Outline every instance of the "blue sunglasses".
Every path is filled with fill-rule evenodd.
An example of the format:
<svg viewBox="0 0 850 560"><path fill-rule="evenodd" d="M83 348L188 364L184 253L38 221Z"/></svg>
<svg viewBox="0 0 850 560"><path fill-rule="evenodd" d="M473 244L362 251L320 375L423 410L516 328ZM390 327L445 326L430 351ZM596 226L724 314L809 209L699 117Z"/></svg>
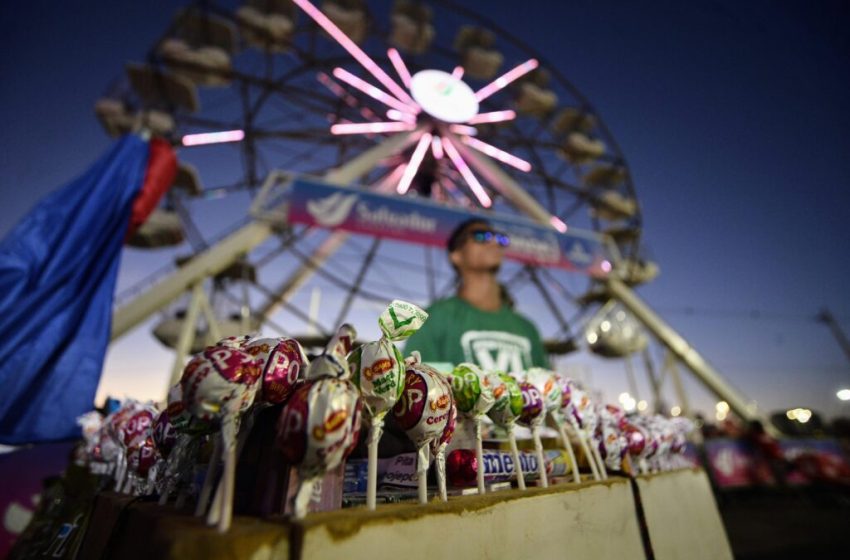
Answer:
<svg viewBox="0 0 850 560"><path fill-rule="evenodd" d="M491 230L473 230L468 234L476 243L484 244L494 240L502 247L508 247L510 244L510 239L506 234Z"/></svg>

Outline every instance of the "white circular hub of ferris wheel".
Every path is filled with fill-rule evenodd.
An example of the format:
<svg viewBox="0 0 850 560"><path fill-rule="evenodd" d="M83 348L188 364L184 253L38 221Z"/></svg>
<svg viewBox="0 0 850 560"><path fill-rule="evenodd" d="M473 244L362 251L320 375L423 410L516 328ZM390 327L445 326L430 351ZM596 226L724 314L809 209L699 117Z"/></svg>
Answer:
<svg viewBox="0 0 850 560"><path fill-rule="evenodd" d="M465 123L478 114L479 104L474 92L467 84L453 75L439 70L423 70L412 76L410 88L412 97L426 113L439 120L450 123Z"/></svg>

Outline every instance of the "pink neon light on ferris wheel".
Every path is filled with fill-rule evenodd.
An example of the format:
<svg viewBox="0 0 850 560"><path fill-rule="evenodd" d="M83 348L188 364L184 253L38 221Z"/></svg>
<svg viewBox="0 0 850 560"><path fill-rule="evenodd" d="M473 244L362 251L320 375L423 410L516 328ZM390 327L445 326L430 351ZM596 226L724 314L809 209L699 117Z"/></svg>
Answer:
<svg viewBox="0 0 850 560"><path fill-rule="evenodd" d="M489 84L478 90L475 94L476 99L480 102L502 89L515 80L539 66L539 62L535 59L531 59L519 65L501 76Z"/></svg>
<svg viewBox="0 0 850 560"><path fill-rule="evenodd" d="M415 124L403 122L394 121L392 122L354 123L347 123L335 124L331 126L330 132L335 135L358 134L393 132L410 131L415 129Z"/></svg>
<svg viewBox="0 0 850 560"><path fill-rule="evenodd" d="M477 135L478 131L475 127L465 125L461 124L453 124L449 126L449 130L457 134L473 136Z"/></svg>
<svg viewBox="0 0 850 560"><path fill-rule="evenodd" d="M473 148L489 156L515 168L528 173L532 167L530 163L520 158L482 141L465 135L462 139L463 142Z"/></svg>
<svg viewBox="0 0 850 560"><path fill-rule="evenodd" d="M398 51L394 48L390 48L387 52L389 58L393 66L401 79L404 86L410 89L412 81L412 77L403 59Z"/></svg>
<svg viewBox="0 0 850 560"><path fill-rule="evenodd" d="M369 72L392 93L396 95L401 101L414 107L418 107L414 100L391 78L362 50L324 14L315 6L307 0L292 0L303 10L362 65Z"/></svg>
<svg viewBox="0 0 850 560"><path fill-rule="evenodd" d="M568 225L556 216L550 216L550 222L552 226L557 230L562 233L566 233L568 229Z"/></svg>
<svg viewBox="0 0 850 560"><path fill-rule="evenodd" d="M361 79L342 68L336 67L333 71L334 76L361 91L367 95L385 104L402 112L409 113L415 109L407 105L378 88Z"/></svg>
<svg viewBox="0 0 850 560"><path fill-rule="evenodd" d="M384 192L392 189L396 185L397 185L402 175L407 167L407 163L401 163L396 166L380 183L378 190Z"/></svg>
<svg viewBox="0 0 850 560"><path fill-rule="evenodd" d="M453 79L460 80L464 74L464 70L463 66L459 66L461 65L455 67L451 75Z"/></svg>
<svg viewBox="0 0 850 560"><path fill-rule="evenodd" d="M480 113L468 120L467 124L473 125L471 124L490 123L508 121L516 118L516 113L512 110L502 110L504 111L499 111Z"/></svg>
<svg viewBox="0 0 850 560"><path fill-rule="evenodd" d="M431 133L425 133L420 139L401 178L397 187L398 194L405 194L408 190L416 173L418 170L431 143L432 137Z"/></svg>
<svg viewBox="0 0 850 560"><path fill-rule="evenodd" d="M181 142L184 147L221 143L236 142L243 140L245 135L244 130L233 130L205 133L201 133L186 135L182 137Z"/></svg>
<svg viewBox="0 0 850 560"><path fill-rule="evenodd" d="M483 207L487 208L492 205L492 201L485 190L449 138L442 135L442 144L446 154L460 173Z"/></svg>
<svg viewBox="0 0 850 560"><path fill-rule="evenodd" d="M435 159L438 160L442 159L444 155L444 151L442 146L442 142L440 136L434 136L432 140L432 151Z"/></svg>
<svg viewBox="0 0 850 560"><path fill-rule="evenodd" d="M389 109L386 113L388 118L397 121L401 121L411 123L416 123L416 117L409 113L402 112L398 110L394 109Z"/></svg>

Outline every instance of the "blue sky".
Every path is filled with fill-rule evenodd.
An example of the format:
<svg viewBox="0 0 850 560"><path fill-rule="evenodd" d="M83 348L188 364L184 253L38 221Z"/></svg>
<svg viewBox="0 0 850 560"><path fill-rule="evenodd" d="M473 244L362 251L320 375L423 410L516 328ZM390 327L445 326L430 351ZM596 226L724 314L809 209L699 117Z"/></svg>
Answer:
<svg viewBox="0 0 850 560"><path fill-rule="evenodd" d="M487 15L548 58L591 101L616 138L630 164L645 222L644 239L663 274L638 292L736 386L767 409L807 405L830 415L850 413L834 396L836 389L850 385L850 364L826 328L812 320L820 308L827 305L850 331L850 299L846 294L850 232L850 160L848 153L850 53L850 9L842 2L699 1L679 2L574 1L553 3L535 0L523 3L522 17L517 17L517 3L469 1L463 4ZM42 196L81 172L110 142L93 116L93 104L129 60L139 60L170 22L174 2L41 2L0 5L0 68L4 77L0 85L4 125L0 131L0 236ZM111 391L159 394L160 378L170 367L168 354L152 344L144 327L114 346L106 367ZM592 381L610 398L625 389L622 365L575 355L567 363L592 374ZM709 408L712 402L690 382L698 405ZM157 257L138 257L146 268Z"/></svg>

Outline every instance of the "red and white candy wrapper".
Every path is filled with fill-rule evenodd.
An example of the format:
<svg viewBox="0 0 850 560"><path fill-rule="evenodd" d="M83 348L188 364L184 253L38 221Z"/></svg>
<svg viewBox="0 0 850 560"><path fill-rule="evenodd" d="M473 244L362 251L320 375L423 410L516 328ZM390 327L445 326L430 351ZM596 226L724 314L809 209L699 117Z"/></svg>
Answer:
<svg viewBox="0 0 850 560"><path fill-rule="evenodd" d="M487 375L483 370L473 363L462 363L455 366L450 375L453 397L459 413L468 419L474 422L475 428L476 451L480 463L483 452L481 429L481 423L483 416L487 414L494 403L493 389ZM477 483L479 494L484 494L486 490L482 471Z"/></svg>
<svg viewBox="0 0 850 560"><path fill-rule="evenodd" d="M600 436L599 451L608 470L623 471L623 462L628 449L628 443L620 427L624 414L621 408L612 405L606 405L599 408L599 422L598 431Z"/></svg>
<svg viewBox="0 0 850 560"><path fill-rule="evenodd" d="M538 388L543 396L547 419L550 426L557 430L564 448L571 462L571 468L574 482L580 484L581 480L574 451L564 425L566 421L563 409L565 398L569 402L569 387L555 372L542 368L531 368L525 372L524 379Z"/></svg>
<svg viewBox="0 0 850 560"><path fill-rule="evenodd" d="M509 375L499 372L487 372L493 390L494 402L487 415L492 419L495 424L505 429L507 433L511 452L515 464L518 468L517 484L519 489L524 490L526 486L515 435L514 428L518 419L523 411L523 397L517 381Z"/></svg>
<svg viewBox="0 0 850 560"><path fill-rule="evenodd" d="M135 495L147 495L153 493L157 476L161 461L161 456L151 436L136 442L127 450L128 460L128 478L126 490Z"/></svg>
<svg viewBox="0 0 850 560"><path fill-rule="evenodd" d="M357 388L349 379L350 373L345 357L357 332L348 325L343 325L323 353L310 364L306 375L307 381L299 387L285 404L278 420L276 442L288 463L298 465L299 475L299 488L296 494L293 509L295 518L303 518L306 514L312 490L315 484L326 472L339 466L347 457L356 445L359 435L362 405Z"/></svg>
<svg viewBox="0 0 850 560"><path fill-rule="evenodd" d="M365 418L369 426L367 486L367 507L375 510L376 502L377 470L377 455L378 445L382 435L385 416L394 406L402 394L405 377L405 366L403 357L393 342L405 340L422 326L427 318L427 313L415 305L394 299L379 317L379 325L382 335L379 340L364 344L354 350L348 357L353 382L358 388L363 402Z"/></svg>
<svg viewBox="0 0 850 560"><path fill-rule="evenodd" d="M252 340L243 346L243 351L249 354L263 363L261 388L257 398L262 404L281 404L291 395L309 364L307 357L302 347L295 339L287 338L261 338Z"/></svg>
<svg viewBox="0 0 850 560"><path fill-rule="evenodd" d="M521 381L518 383L523 402L522 411L518 419L518 423L531 429L535 452L538 457L538 471L541 487L548 487L548 478L545 470L545 466L542 443L540 437L539 429L543 424L546 415L543 397L539 389L533 384L527 381Z"/></svg>
<svg viewBox="0 0 850 560"><path fill-rule="evenodd" d="M213 346L236 349L243 349L252 340L252 336L248 334L241 335L226 337L216 342L217 343Z"/></svg>
<svg viewBox="0 0 850 560"><path fill-rule="evenodd" d="M427 503L427 470L430 463L430 450L442 437L448 423L453 403L450 389L437 370L419 361L419 354L415 353L406 363L406 372L404 382L404 390L401 397L393 408L393 417L397 425L404 430L417 448L417 472L420 503Z"/></svg>
<svg viewBox="0 0 850 560"><path fill-rule="evenodd" d="M203 422L217 424L220 428L220 448L224 462L224 473L219 484L216 498L207 518L208 524L217 524L219 532L228 531L231 522L235 472L237 438L242 415L251 405L256 395L262 370L262 363L240 349L226 346L214 346L205 349L187 364L180 382L183 393L183 403L191 417ZM216 461L214 455L210 461Z"/></svg>

